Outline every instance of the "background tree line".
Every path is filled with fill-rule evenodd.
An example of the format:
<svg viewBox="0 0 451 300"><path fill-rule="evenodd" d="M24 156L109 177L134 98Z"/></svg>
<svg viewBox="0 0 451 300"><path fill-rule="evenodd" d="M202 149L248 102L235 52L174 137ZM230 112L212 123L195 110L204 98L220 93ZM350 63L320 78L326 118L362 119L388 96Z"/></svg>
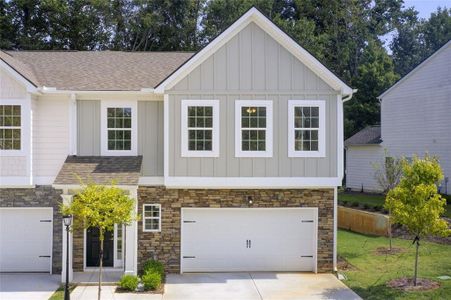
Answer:
<svg viewBox="0 0 451 300"><path fill-rule="evenodd" d="M420 19L414 8L405 8L403 0L189 0L0 0L0 49L38 50L117 50L140 51L196 51L204 46L253 5L257 7L298 42L350 85L360 91L345 106L345 133L347 137L366 126L379 123L379 104L377 96L451 38L451 9L439 8L427 19ZM380 39L388 34L393 36L391 43L385 46Z"/></svg>

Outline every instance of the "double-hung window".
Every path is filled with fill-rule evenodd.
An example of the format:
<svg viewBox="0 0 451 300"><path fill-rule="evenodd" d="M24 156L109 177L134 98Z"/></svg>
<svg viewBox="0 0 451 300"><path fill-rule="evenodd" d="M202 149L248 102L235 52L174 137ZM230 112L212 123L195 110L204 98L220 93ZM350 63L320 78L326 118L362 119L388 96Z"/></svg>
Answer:
<svg viewBox="0 0 451 300"><path fill-rule="evenodd" d="M130 103L110 101L112 102L108 102L102 103L102 155L136 155L137 142L136 133L137 124L136 111L136 103L130 102Z"/></svg>
<svg viewBox="0 0 451 300"><path fill-rule="evenodd" d="M182 100L181 105L181 157L215 157L219 156L219 100Z"/></svg>
<svg viewBox="0 0 451 300"><path fill-rule="evenodd" d="M271 157L272 155L273 136L272 123L272 101L262 100L236 100L235 105L235 157Z"/></svg>
<svg viewBox="0 0 451 300"><path fill-rule="evenodd" d="M289 100L288 105L288 157L325 157L325 101L321 100Z"/></svg>
<svg viewBox="0 0 451 300"><path fill-rule="evenodd" d="M0 105L0 150L21 150L21 134L22 127L21 105Z"/></svg>
<svg viewBox="0 0 451 300"><path fill-rule="evenodd" d="M144 204L143 207L143 231L146 232L156 232L161 231L161 205L159 204Z"/></svg>

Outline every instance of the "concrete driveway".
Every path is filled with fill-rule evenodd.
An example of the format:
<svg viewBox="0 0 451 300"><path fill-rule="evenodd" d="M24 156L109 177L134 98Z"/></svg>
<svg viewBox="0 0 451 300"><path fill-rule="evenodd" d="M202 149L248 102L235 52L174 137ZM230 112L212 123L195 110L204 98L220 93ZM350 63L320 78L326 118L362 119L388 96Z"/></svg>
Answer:
<svg viewBox="0 0 451 300"><path fill-rule="evenodd" d="M60 285L61 275L53 275L37 273L0 273L0 300L47 300Z"/></svg>
<svg viewBox="0 0 451 300"><path fill-rule="evenodd" d="M226 300L230 299L241 300L274 300L319 299L344 299L348 300L361 298L331 274L288 273L258 272L256 273L221 273L187 274L180 275L170 274L167 277L163 300L194 300L209 299Z"/></svg>

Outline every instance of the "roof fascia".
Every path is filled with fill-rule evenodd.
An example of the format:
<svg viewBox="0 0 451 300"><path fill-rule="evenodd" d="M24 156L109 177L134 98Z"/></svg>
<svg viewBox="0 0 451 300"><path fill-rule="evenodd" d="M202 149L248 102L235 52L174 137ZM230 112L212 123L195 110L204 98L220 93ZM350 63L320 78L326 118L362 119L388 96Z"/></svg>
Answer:
<svg viewBox="0 0 451 300"><path fill-rule="evenodd" d="M38 87L33 84L25 77L17 71L4 61L0 58L0 68L10 75L18 82L23 86L25 87L26 91L33 94L37 94L38 92Z"/></svg>
<svg viewBox="0 0 451 300"><path fill-rule="evenodd" d="M431 60L441 53L443 51L449 46L451 46L451 40L448 42L422 62L412 70L394 84L388 89L376 98L382 100L383 96L384 97L392 91L418 71Z"/></svg>
<svg viewBox="0 0 451 300"><path fill-rule="evenodd" d="M259 25L262 29L283 46L293 55L308 67L316 74L336 91L340 91L342 95L351 95L354 91L329 70L307 51L300 46L290 37L271 21L255 8L252 8L241 17L214 40L192 57L183 65L155 88L155 92L162 94L167 90L171 88L181 80L203 62L211 55L235 36L240 31L252 21Z"/></svg>

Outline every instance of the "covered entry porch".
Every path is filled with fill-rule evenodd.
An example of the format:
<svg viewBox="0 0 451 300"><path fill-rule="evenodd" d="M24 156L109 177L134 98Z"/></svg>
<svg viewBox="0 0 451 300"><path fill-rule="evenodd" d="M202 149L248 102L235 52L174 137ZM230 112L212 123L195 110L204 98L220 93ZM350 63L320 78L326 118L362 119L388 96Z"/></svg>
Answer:
<svg viewBox="0 0 451 300"><path fill-rule="evenodd" d="M107 186L113 183L132 198L137 199L138 182L140 174L142 157L81 157L69 156L66 160L52 186L63 191L62 198L64 204L70 204L77 192L81 190L80 177L82 183L91 182ZM70 230L68 240L65 227L63 223L62 256L62 282L65 282L66 264L68 260L69 281L76 283L93 283L98 281L100 260L100 247L99 232L97 228L91 228ZM136 247L137 235L137 221L130 224L115 224L114 230L106 233L104 238L103 273L103 282L108 283L116 283L124 273L131 274L137 274L137 251ZM136 200L133 214L137 214L137 202ZM66 254L68 244L69 255Z"/></svg>

